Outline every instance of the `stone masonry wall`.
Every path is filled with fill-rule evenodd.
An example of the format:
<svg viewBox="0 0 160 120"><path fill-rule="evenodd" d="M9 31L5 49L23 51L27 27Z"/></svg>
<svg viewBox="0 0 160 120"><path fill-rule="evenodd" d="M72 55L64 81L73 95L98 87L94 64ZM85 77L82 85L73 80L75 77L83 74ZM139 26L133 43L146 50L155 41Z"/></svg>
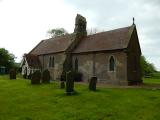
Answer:
<svg viewBox="0 0 160 120"><path fill-rule="evenodd" d="M63 53L58 53L56 54L52 54L39 56L40 61L42 65L42 69L43 67L42 71L46 69L48 69L50 71L51 79L54 80L59 80L63 70L63 65L65 58L65 54ZM50 57L53 57L54 55L54 67L49 67L49 61Z"/></svg>
<svg viewBox="0 0 160 120"><path fill-rule="evenodd" d="M78 61L78 71L82 73L83 75L83 81L88 82L91 76L97 76L98 78L98 82L114 85L126 85L128 84L127 79L127 58L126 53L122 52L107 53L105 52L103 53L99 53L81 54L74 54L73 57L73 68L75 67L74 62L77 57ZM113 56L115 60L115 71L109 71L109 60L111 56Z"/></svg>

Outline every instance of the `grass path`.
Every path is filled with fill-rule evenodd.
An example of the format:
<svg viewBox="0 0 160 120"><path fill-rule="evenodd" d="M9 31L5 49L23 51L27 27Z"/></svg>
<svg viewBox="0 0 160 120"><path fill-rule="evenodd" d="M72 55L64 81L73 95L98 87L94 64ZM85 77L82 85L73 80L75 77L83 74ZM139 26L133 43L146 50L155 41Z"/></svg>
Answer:
<svg viewBox="0 0 160 120"><path fill-rule="evenodd" d="M5 76L0 76L0 120L160 120L160 89L140 88L111 88L99 87L97 91L93 92L89 91L86 85L75 84L75 88L78 94L71 96L67 96L64 94L64 90L59 89L58 83L45 84L37 85L31 85L29 81L19 78L16 80L10 80Z"/></svg>

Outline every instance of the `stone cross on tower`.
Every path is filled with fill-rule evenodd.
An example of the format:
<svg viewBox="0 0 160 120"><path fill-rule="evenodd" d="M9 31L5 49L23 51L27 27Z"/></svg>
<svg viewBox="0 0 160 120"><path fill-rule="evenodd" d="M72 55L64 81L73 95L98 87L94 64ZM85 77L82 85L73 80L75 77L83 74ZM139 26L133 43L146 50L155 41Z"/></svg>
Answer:
<svg viewBox="0 0 160 120"><path fill-rule="evenodd" d="M133 25L135 25L135 22L134 24L135 20L133 16Z"/></svg>

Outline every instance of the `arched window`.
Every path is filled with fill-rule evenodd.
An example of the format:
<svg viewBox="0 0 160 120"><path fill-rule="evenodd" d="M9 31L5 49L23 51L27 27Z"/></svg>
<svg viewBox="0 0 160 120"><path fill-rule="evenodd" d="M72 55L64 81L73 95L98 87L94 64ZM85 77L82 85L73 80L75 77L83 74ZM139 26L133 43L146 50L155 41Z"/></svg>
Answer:
<svg viewBox="0 0 160 120"><path fill-rule="evenodd" d="M113 56L111 56L109 60L109 71L115 71L115 61Z"/></svg>
<svg viewBox="0 0 160 120"><path fill-rule="evenodd" d="M52 61L51 63L52 59L53 58L49 57L49 67L53 66L51 65L52 63Z"/></svg>
<svg viewBox="0 0 160 120"><path fill-rule="evenodd" d="M78 69L78 59L76 57L75 62L75 70L77 73Z"/></svg>
<svg viewBox="0 0 160 120"><path fill-rule="evenodd" d="M54 67L54 57L52 57L52 67Z"/></svg>

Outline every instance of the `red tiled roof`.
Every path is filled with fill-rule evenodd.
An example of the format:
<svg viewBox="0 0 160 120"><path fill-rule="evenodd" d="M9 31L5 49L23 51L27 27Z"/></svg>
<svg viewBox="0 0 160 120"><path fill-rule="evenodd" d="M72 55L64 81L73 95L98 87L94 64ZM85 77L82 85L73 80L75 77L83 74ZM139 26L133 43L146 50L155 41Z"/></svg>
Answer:
<svg viewBox="0 0 160 120"><path fill-rule="evenodd" d="M99 33L92 35L90 35L83 39L81 41L77 47L73 52L74 53L91 52L95 51L112 50L122 49L127 48L130 38L133 28L133 26L131 26L129 27L121 28L109 31Z"/></svg>
<svg viewBox="0 0 160 120"><path fill-rule="evenodd" d="M63 36L55 38L51 38L46 40L42 40L35 48L31 50L30 54L34 54L39 55L53 53L59 52L63 52L67 49L71 42L72 36L73 35L67 35Z"/></svg>
<svg viewBox="0 0 160 120"><path fill-rule="evenodd" d="M73 53L91 52L97 51L110 50L114 50L127 48L130 38L132 32L134 27L134 25L109 31L99 33L92 35L90 35L81 40L77 46L73 51ZM71 34L60 37L47 39L48 40L43 40L34 48L33 48L29 54L33 54L38 55L54 53L60 52L64 52L68 48L71 43L73 38L72 34Z"/></svg>

